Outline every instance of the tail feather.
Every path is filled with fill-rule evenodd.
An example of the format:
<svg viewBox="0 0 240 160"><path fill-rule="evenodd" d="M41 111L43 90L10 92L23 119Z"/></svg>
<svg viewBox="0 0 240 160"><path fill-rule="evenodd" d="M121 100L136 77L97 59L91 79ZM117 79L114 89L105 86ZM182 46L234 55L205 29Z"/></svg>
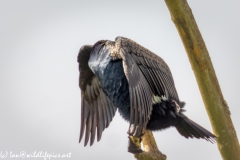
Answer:
<svg viewBox="0 0 240 160"><path fill-rule="evenodd" d="M217 137L210 132L193 121L189 119L185 116L178 121L178 122L175 127L181 135L187 138L198 138L196 139L202 138L206 140L212 142L210 143L214 143Z"/></svg>

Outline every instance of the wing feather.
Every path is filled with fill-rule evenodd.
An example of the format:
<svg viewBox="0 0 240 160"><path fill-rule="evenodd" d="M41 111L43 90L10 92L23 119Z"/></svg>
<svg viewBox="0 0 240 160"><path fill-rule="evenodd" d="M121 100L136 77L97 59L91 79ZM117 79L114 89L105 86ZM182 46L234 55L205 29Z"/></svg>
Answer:
<svg viewBox="0 0 240 160"><path fill-rule="evenodd" d="M84 146L86 146L89 140L90 131L92 124L92 110L91 108L90 113L89 115L85 115L83 116L87 116L86 128L85 133L85 137Z"/></svg>
<svg viewBox="0 0 240 160"><path fill-rule="evenodd" d="M86 123L88 116L86 115L89 115L89 108L91 107L87 107L88 106L88 102L87 104L86 100L82 100L81 102L81 106L86 106L86 107L81 107L81 124L80 135L79 142L80 142L84 134Z"/></svg>
<svg viewBox="0 0 240 160"><path fill-rule="evenodd" d="M179 101L178 95L175 86L171 72L168 66L164 61L164 60L152 52L142 46L131 40L127 38L122 37L118 37L115 39L115 43L120 44L120 46L118 46L119 53L122 57L121 53L130 54L132 58L140 69L142 73L151 87L152 92L157 95L161 97L162 96L166 96L170 98L172 98L177 101ZM122 53L121 50L125 50ZM151 78L146 78L146 77L150 77ZM145 70L142 68L146 68ZM154 86L151 85L153 84Z"/></svg>
<svg viewBox="0 0 240 160"><path fill-rule="evenodd" d="M98 117L97 112L98 109L96 108L97 106L96 101L93 102L93 107L94 107L92 115L94 116L92 116L92 120L91 135L90 142L90 146L94 143L96 131L97 123L97 115Z"/></svg>
<svg viewBox="0 0 240 160"><path fill-rule="evenodd" d="M100 97L101 97L99 94L98 101L97 103L99 104L98 108L99 107L98 111L98 115L97 128L97 141L99 141L101 139L102 133L105 127L104 123L105 125L104 118L105 120L104 116L103 109L105 105L104 106Z"/></svg>
<svg viewBox="0 0 240 160"><path fill-rule="evenodd" d="M84 131L85 129L85 140L84 145L86 146L90 137L90 144L91 146L94 142L96 134L96 130L97 132L97 140L99 141L101 138L103 130L108 127L114 116L116 111L116 107L113 104L105 94L100 87L101 86L95 86L93 85L98 85L100 84L96 83L93 82L91 85L86 87L86 91L82 94L82 102L81 109L83 113L81 114L81 118L80 141L81 141ZM97 77L94 77L92 81L96 81ZM88 95L88 98L85 98L84 95ZM99 91L94 91L97 89ZM89 102L88 100L89 97Z"/></svg>
<svg viewBox="0 0 240 160"><path fill-rule="evenodd" d="M79 84L81 91L81 122L79 142L81 142L82 139L85 132L85 136L84 145L85 147L88 143L90 138L90 144L91 146L94 142L97 131L97 140L98 142L101 138L103 130L108 127L114 116L116 111L116 107L113 104L105 94L100 86L98 78L96 77L90 69L88 65L88 61L91 53L92 46L83 46L80 50L78 57L80 76L79 80Z"/></svg>
<svg viewBox="0 0 240 160"><path fill-rule="evenodd" d="M121 57L123 64L124 72L128 81L129 85L130 101L131 108L130 113L130 122L129 133L135 136L139 136L141 133L139 132L144 132L144 127L147 123L151 114L152 109L153 97L156 96L169 98L173 98L175 101L179 102L178 94L177 94L171 72L169 68L165 62L158 56L147 49L141 46L135 42L129 39L122 37L117 37L115 40L115 44L114 57Z"/></svg>
<svg viewBox="0 0 240 160"><path fill-rule="evenodd" d="M130 124L130 128L129 133L135 136L141 136L144 131L145 128L150 116L152 108L152 100L151 102L152 96L152 92L148 83L136 62L132 56L124 51L122 49L120 53L123 60L123 64L124 72L128 81L129 85L130 98L131 106ZM133 47L132 47L131 50L137 49ZM149 94L146 93L149 92Z"/></svg>

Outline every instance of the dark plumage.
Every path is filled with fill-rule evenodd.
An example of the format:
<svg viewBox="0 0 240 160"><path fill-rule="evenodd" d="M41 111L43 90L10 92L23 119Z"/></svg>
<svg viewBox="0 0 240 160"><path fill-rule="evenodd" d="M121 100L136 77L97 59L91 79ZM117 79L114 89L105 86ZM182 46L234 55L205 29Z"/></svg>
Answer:
<svg viewBox="0 0 240 160"><path fill-rule="evenodd" d="M92 46L88 45L83 46L79 52L78 58L80 74L79 85L81 89L81 119L80 142L85 132L85 140L84 144L86 146L90 137L90 145L94 144L95 135L97 132L97 140L100 141L103 130L108 127L118 108L122 117L130 123L128 134L132 136L141 137L146 129L155 131L164 129L170 127L175 127L181 135L187 138L202 138L214 143L215 136L211 133L185 116L182 112L185 103L180 101L175 87L172 75L168 66L161 58L142 46L129 39L121 37L117 37L114 41L101 40Z"/></svg>

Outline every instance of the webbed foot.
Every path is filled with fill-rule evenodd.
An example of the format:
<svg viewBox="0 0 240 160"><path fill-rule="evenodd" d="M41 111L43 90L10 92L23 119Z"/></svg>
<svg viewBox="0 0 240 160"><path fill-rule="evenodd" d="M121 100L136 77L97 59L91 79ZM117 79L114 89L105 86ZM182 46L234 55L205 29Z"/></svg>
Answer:
<svg viewBox="0 0 240 160"><path fill-rule="evenodd" d="M129 138L128 151L129 152L135 154L142 153L143 151L141 148L141 138L134 137L132 136L127 137Z"/></svg>

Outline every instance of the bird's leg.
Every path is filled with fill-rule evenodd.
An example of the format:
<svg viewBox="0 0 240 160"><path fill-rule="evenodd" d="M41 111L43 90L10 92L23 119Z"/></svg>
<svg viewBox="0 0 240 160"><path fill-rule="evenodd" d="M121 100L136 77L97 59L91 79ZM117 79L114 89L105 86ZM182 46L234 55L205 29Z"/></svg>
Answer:
<svg viewBox="0 0 240 160"><path fill-rule="evenodd" d="M147 127L143 126L145 127L141 126L137 126L139 125L135 126L134 124L131 124L129 129L128 132L128 133L130 136L139 137L139 138L143 136L144 134L146 129L145 128Z"/></svg>
<svg viewBox="0 0 240 160"><path fill-rule="evenodd" d="M144 127L134 126L133 123L130 127L128 132L129 136L128 152L135 154L141 153L144 151L141 148L141 144L142 138L140 138L144 135L145 131Z"/></svg>
<svg viewBox="0 0 240 160"><path fill-rule="evenodd" d="M141 148L141 138L139 138L132 136L127 137L129 138L128 151L129 152L135 154L142 153L143 151Z"/></svg>

